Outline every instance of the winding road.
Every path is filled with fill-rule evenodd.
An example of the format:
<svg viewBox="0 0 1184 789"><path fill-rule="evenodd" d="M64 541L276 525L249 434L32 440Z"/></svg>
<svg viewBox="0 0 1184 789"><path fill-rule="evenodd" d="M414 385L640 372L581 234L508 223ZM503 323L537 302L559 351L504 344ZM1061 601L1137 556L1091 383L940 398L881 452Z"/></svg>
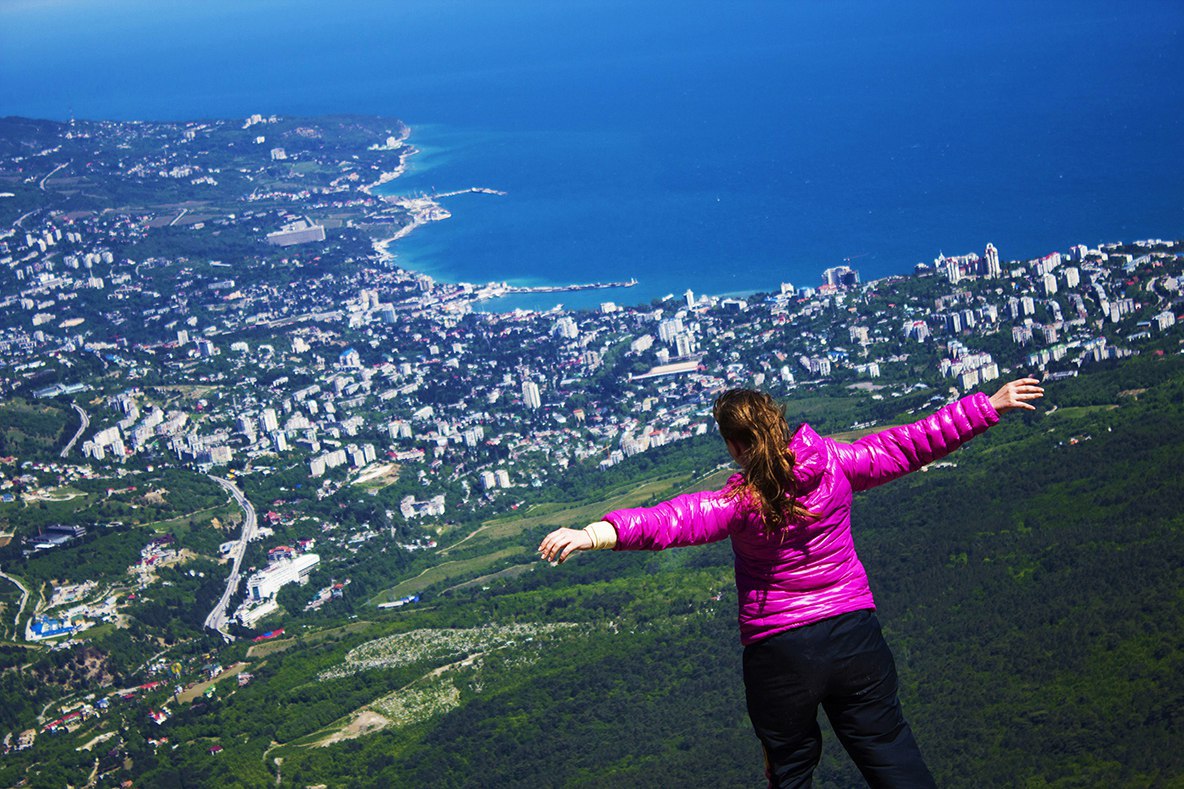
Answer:
<svg viewBox="0 0 1184 789"><path fill-rule="evenodd" d="M207 617L204 624L206 628L218 631L227 642L233 641L234 637L226 630L229 620L227 610L230 600L238 590L241 564L247 545L255 537L257 526L256 511L240 489L227 479L209 475L209 478L225 489L242 509L244 516L240 537L231 551L232 569L227 581L227 587L218 603Z"/></svg>
<svg viewBox="0 0 1184 789"><path fill-rule="evenodd" d="M61 451L60 456L65 459L73 447L89 426L89 419L88 414L80 407L75 403L71 405L79 415L81 419L80 426L65 448Z"/></svg>
<svg viewBox="0 0 1184 789"><path fill-rule="evenodd" d="M52 176L69 165L72 161L68 161L65 163L61 164L56 167L49 173L40 180L39 187L42 191L47 191L45 184Z"/></svg>
<svg viewBox="0 0 1184 789"><path fill-rule="evenodd" d="M29 591L18 579L8 575L0 569L0 578L3 578L15 584L21 591L21 598L14 620L14 626L19 625L19 621L29 596ZM19 633L15 633L15 640L19 640Z"/></svg>

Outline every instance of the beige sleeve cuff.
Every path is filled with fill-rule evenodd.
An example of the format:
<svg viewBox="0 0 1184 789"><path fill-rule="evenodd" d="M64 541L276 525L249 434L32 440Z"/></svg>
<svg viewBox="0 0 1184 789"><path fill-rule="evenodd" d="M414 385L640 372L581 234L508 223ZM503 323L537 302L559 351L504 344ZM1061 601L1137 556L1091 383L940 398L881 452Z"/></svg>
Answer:
<svg viewBox="0 0 1184 789"><path fill-rule="evenodd" d="M606 521L597 521L585 527L584 531L590 536L592 543L591 550L610 549L615 547L618 537L615 527L610 523Z"/></svg>

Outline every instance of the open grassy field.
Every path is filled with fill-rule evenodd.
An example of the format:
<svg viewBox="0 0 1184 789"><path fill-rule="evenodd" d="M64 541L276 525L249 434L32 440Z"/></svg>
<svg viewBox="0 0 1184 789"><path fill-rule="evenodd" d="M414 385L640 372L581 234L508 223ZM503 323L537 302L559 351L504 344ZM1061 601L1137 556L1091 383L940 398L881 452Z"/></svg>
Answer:
<svg viewBox="0 0 1184 789"><path fill-rule="evenodd" d="M570 527L579 528L598 519L611 510L643 505L656 497L664 498L682 493L722 487L733 470L721 469L698 479L691 480L685 475L671 475L660 477L632 486L621 486L605 492L605 497L572 505L559 502L544 502L512 515L488 520L466 537L436 554L442 561L374 596L369 602L374 605L421 592L436 585L448 584L446 591L457 590L504 576L526 572L536 560L534 538L525 536L546 528ZM509 567L500 567L508 558L521 560Z"/></svg>
<svg viewBox="0 0 1184 789"><path fill-rule="evenodd" d="M466 559L446 561L425 570L418 575L374 596L369 602L375 604L397 600L402 597L418 593L436 584L454 581L458 583L488 572L493 566L506 559L527 556L532 552L526 546L514 545Z"/></svg>
<svg viewBox="0 0 1184 789"><path fill-rule="evenodd" d="M526 532L542 527L581 527L600 518L608 511L641 505L657 495L666 495L687 485L694 487L685 476L666 476L647 481L632 487L620 487L595 500L572 505L556 502L548 502L534 505L520 513L486 521L466 538L440 551L443 555L484 542L494 542L511 538L518 538Z"/></svg>
<svg viewBox="0 0 1184 789"><path fill-rule="evenodd" d="M198 524L198 528L210 526L213 519L217 518L224 528L237 525L242 520L242 511L234 502L197 511L176 518L148 523L143 525L159 533L186 531L190 528L188 522L193 521Z"/></svg>

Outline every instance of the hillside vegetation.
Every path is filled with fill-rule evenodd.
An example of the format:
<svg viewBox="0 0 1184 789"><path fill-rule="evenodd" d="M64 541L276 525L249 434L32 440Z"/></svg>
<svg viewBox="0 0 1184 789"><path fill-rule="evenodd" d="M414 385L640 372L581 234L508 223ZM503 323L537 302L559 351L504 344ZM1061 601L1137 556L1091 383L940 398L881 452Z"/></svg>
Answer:
<svg viewBox="0 0 1184 789"><path fill-rule="evenodd" d="M127 729L124 749L145 786L275 786L408 786L759 786L763 781L760 749L745 717L730 551L726 543L659 554L592 553L556 567L528 561L540 536L555 525L584 521L623 499L646 501L717 481L714 456L676 471L648 467L633 494L617 485L605 497L543 503L513 519L497 519L431 559L443 569L419 577L420 603L389 611L359 602L335 621L293 618L284 637L252 649L239 642L215 653L223 666L245 661L251 684L221 681L208 699L170 704L175 717L143 734ZM1184 698L1184 514L1184 480L1177 462L1184 449L1184 358L1155 356L1051 386L1039 414L1011 417L940 464L855 499L856 538L902 678L904 705L940 786L1169 786L1184 782L1184 757L1172 744L1180 741ZM103 719L68 736L38 740L41 765L58 752L60 763L28 773L11 756L0 768L0 784L60 785L68 765L88 770L96 755L73 749L112 727ZM829 733L816 786L859 786L860 778ZM153 747L147 735L170 739Z"/></svg>

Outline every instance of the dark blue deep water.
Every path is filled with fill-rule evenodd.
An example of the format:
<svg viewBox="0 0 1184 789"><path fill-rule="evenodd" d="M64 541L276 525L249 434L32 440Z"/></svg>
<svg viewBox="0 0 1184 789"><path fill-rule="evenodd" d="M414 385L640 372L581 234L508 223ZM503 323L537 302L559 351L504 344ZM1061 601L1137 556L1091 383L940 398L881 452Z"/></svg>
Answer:
<svg viewBox="0 0 1184 789"><path fill-rule="evenodd" d="M849 260L867 278L908 271L915 262L997 245L1004 257L1030 257L1073 244L1184 235L1184 11L1179 0L955 3L921 0L891 2L592 2L404 0L400 2L108 2L12 0L0 6L0 113L57 118L178 119L279 114L361 113L394 115L410 123L420 155L391 191L448 191L475 185L505 190L507 196L466 195L444 200L454 218L419 230L394 248L403 264L446 280L532 284L638 279L634 289L508 300L500 306L637 302L686 290L716 294L816 283L821 269Z"/></svg>

